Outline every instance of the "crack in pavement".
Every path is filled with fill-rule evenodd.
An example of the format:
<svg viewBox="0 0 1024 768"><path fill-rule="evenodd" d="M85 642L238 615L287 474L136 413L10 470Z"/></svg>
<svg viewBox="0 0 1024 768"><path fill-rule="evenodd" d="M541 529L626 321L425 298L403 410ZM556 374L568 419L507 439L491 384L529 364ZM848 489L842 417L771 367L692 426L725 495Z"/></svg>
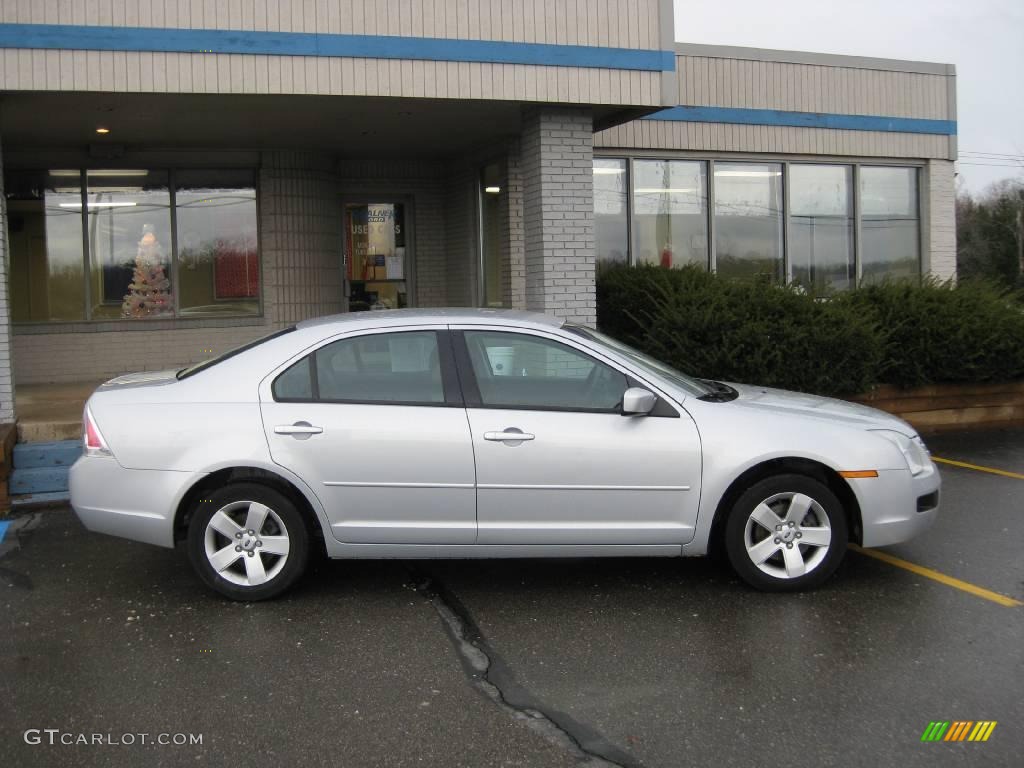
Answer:
<svg viewBox="0 0 1024 768"><path fill-rule="evenodd" d="M477 689L513 719L521 722L547 740L571 754L581 765L596 768L639 768L640 762L608 741L599 733L562 712L548 708L528 690L518 683L509 667L488 642L468 610L456 596L434 577L409 569L409 574L414 590L429 601L437 613L467 675Z"/></svg>

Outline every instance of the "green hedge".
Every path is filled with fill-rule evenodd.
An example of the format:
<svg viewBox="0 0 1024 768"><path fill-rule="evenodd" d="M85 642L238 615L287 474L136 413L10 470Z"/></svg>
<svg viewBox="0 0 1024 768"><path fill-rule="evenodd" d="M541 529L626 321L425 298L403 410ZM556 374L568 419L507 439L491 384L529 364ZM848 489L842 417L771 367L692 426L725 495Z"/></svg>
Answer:
<svg viewBox="0 0 1024 768"><path fill-rule="evenodd" d="M985 282L956 287L937 283L918 285L895 283L860 288L823 300L803 293L799 288L724 279L697 268L667 269L652 267L613 267L600 271L597 283L598 325L602 330L691 374L720 380L746 382L829 395L847 395L863 392L879 382L909 387L927 383L1005 381L1024 378L1024 314L1013 296Z"/></svg>

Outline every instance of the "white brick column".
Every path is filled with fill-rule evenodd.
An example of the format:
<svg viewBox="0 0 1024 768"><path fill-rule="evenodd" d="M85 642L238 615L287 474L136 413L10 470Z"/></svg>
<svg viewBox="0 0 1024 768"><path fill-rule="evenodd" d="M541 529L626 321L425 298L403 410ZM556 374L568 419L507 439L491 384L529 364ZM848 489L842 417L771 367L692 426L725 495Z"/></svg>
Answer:
<svg viewBox="0 0 1024 768"><path fill-rule="evenodd" d="M9 257L7 208L3 185L2 145L0 147L0 424L14 422L15 418L13 379L13 363L11 341L11 330L9 296L8 263Z"/></svg>
<svg viewBox="0 0 1024 768"><path fill-rule="evenodd" d="M926 263L928 274L943 280L956 278L956 255L955 182L953 161L932 159L928 163L926 177L927 189L923 191L927 198L928 221L924 223L928 228Z"/></svg>
<svg viewBox="0 0 1024 768"><path fill-rule="evenodd" d="M526 307L592 326L596 324L595 270L592 177L593 147L592 115L589 109L558 107L530 107L524 110L521 140L521 171L523 186Z"/></svg>

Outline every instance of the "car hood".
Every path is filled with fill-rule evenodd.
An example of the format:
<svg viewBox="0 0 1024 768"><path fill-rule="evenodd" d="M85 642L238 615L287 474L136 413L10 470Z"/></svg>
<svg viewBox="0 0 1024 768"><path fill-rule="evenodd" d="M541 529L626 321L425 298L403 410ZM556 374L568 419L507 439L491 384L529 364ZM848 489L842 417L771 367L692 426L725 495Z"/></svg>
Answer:
<svg viewBox="0 0 1024 768"><path fill-rule="evenodd" d="M883 411L863 405L837 399L771 388L729 383L738 393L738 398L731 403L735 406L773 412L789 416L800 415L812 418L818 418L834 422L844 422L852 426L864 429L884 429L897 431L909 437L916 435L916 430L904 420Z"/></svg>
<svg viewBox="0 0 1024 768"><path fill-rule="evenodd" d="M149 371L129 373L114 378L102 384L99 389L104 390L133 387L160 385L176 382L178 368L159 371Z"/></svg>

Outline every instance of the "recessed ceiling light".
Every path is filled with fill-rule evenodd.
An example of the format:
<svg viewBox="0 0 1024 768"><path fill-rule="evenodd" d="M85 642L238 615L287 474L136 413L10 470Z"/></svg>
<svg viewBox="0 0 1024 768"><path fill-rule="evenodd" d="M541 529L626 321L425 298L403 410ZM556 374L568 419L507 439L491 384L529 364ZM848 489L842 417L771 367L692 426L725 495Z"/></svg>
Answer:
<svg viewBox="0 0 1024 768"><path fill-rule="evenodd" d="M96 129L96 133L101 134L106 134L110 133L110 129L105 127L97 127Z"/></svg>
<svg viewBox="0 0 1024 768"><path fill-rule="evenodd" d="M486 186L484 191L489 194L499 194L501 190L499 186Z"/></svg>

